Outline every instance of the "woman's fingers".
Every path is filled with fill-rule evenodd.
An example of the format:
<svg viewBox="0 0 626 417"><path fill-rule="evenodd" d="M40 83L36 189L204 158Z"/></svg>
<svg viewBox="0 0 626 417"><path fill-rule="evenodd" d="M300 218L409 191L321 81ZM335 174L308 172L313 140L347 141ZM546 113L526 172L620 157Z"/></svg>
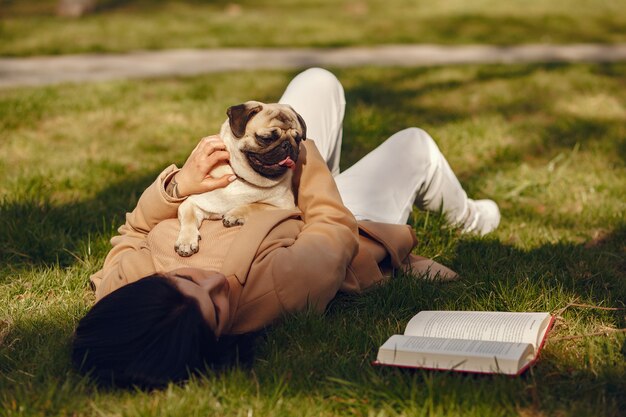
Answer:
<svg viewBox="0 0 626 417"><path fill-rule="evenodd" d="M221 139L220 135L216 134L214 135L210 135L203 138L203 140L207 141L211 141L216 140L221 141Z"/></svg>
<svg viewBox="0 0 626 417"><path fill-rule="evenodd" d="M210 174L213 169L220 164L228 162L230 155L226 150L226 146L218 135L212 135L201 139L192 152L181 170L177 175L179 195L183 196L205 192L224 187L234 180L236 176L229 175L219 178L213 178Z"/></svg>
<svg viewBox="0 0 626 417"><path fill-rule="evenodd" d="M202 139L197 154L199 161L203 166L203 170L206 170L205 175L217 164L222 161L225 161L229 159L229 154L226 150L226 147L223 141L217 136L210 136Z"/></svg>
<svg viewBox="0 0 626 417"><path fill-rule="evenodd" d="M214 136L210 136L200 139L199 141L192 152L193 153L197 151L201 148L205 146L209 141L214 140Z"/></svg>
<svg viewBox="0 0 626 417"><path fill-rule="evenodd" d="M226 151L215 151L213 152L207 156L206 160L207 168L207 173L219 163L223 161L225 161L229 160L230 154Z"/></svg>
<svg viewBox="0 0 626 417"><path fill-rule="evenodd" d="M211 138L206 138L201 141L200 145L199 150L202 155L209 155L217 150L223 150L227 148L222 140L218 138L209 137Z"/></svg>
<svg viewBox="0 0 626 417"><path fill-rule="evenodd" d="M205 186L207 191L212 191L218 188L222 188L227 186L237 178L236 175L225 175L220 178L207 177L203 182Z"/></svg>
<svg viewBox="0 0 626 417"><path fill-rule="evenodd" d="M195 147L192 152L192 154L199 151L203 153L207 153L203 150L205 150L207 146L212 144L213 143L221 143L223 144L219 135L211 135L200 139L200 140Z"/></svg>
<svg viewBox="0 0 626 417"><path fill-rule="evenodd" d="M206 186L210 189L207 191L212 191L218 188L223 188L227 186L229 184L237 179L237 175L228 174L230 175L224 175L223 177L219 178L211 178L207 179L208 184Z"/></svg>

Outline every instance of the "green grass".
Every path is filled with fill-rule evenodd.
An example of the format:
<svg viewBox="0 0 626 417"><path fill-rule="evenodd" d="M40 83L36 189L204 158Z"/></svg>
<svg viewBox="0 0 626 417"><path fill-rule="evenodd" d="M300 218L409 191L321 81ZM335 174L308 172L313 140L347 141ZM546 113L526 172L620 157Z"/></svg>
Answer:
<svg viewBox="0 0 626 417"><path fill-rule="evenodd" d="M623 307L626 296L626 64L604 65L463 66L422 69L351 69L336 72L346 87L348 104L342 165L344 169L395 131L416 124L432 133L472 197L493 197L501 206L504 221L498 231L484 238L461 235L445 226L440 216L416 212L411 221L421 242L417 251L455 268L464 278L455 284L431 283L403 275L363 296L338 296L323 316L305 313L288 318L261 337L252 369L238 367L155 392L103 390L75 374L69 363L69 345L74 326L94 302L87 277L99 268L109 248L108 240L145 187L166 164L182 162L199 137L218 130L227 106L250 99L275 101L293 73L280 72L236 73L187 78L0 90L0 398L0 416L145 416L202 416L206 415L317 416L619 416L626 407L626 337L622 333L557 341L562 337L626 327L625 311L567 308L559 319L538 364L520 378L374 368L370 365L380 344L392 333L401 331L411 316L421 309L463 309L555 312L572 301L607 307Z"/></svg>
<svg viewBox="0 0 626 417"><path fill-rule="evenodd" d="M13 56L91 52L118 52L139 49L239 47L243 46L296 47L310 46L319 47L395 43L433 43L450 44L487 43L500 45L525 43L626 42L626 0L443 0L439 1L409 0L254 0L229 1L99 0L104 7L97 13L75 20L54 17L54 6L58 0L0 0L0 55Z"/></svg>

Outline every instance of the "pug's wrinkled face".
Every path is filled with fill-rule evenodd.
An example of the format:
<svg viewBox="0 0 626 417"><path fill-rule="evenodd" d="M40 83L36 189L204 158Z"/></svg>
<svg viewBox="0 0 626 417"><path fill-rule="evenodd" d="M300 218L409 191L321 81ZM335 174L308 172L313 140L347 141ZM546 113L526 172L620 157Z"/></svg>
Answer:
<svg viewBox="0 0 626 417"><path fill-rule="evenodd" d="M278 179L290 170L294 168L299 156L299 146L301 141L306 139L306 126L303 119L291 106L280 104L267 104L255 101L250 101L243 104L230 107L227 111L230 127L236 147L244 157L250 167L258 174L269 179Z"/></svg>

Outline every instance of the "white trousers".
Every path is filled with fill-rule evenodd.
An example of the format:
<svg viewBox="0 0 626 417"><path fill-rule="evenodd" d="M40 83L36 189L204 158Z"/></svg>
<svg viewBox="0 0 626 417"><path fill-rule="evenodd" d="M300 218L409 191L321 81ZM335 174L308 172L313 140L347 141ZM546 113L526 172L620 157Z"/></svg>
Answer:
<svg viewBox="0 0 626 417"><path fill-rule="evenodd" d="M290 104L303 118L307 126L307 136L314 140L335 179L344 204L359 220L370 220L387 223L406 224L415 203L420 208L433 211L441 210L451 224L462 224L468 219L468 198L449 165L432 138L423 130L416 128L405 129L393 135L347 170L340 173L339 162L342 139L342 126L346 103L342 85L332 73L320 68L312 68L301 73L291 80L279 103Z"/></svg>

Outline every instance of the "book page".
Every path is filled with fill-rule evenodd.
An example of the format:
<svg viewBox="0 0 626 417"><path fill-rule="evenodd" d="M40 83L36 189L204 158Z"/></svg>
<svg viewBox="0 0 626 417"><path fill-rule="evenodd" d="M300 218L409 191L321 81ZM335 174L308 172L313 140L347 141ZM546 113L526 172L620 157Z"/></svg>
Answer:
<svg viewBox="0 0 626 417"><path fill-rule="evenodd" d="M526 343L496 342L490 341L451 339L394 335L380 347L377 359L380 364L447 369L481 372L490 372L514 374L532 359L533 346Z"/></svg>
<svg viewBox="0 0 626 417"><path fill-rule="evenodd" d="M404 335L475 340L528 343L536 349L543 338L551 317L549 313L484 312L470 311L422 311L412 318L406 328Z"/></svg>

